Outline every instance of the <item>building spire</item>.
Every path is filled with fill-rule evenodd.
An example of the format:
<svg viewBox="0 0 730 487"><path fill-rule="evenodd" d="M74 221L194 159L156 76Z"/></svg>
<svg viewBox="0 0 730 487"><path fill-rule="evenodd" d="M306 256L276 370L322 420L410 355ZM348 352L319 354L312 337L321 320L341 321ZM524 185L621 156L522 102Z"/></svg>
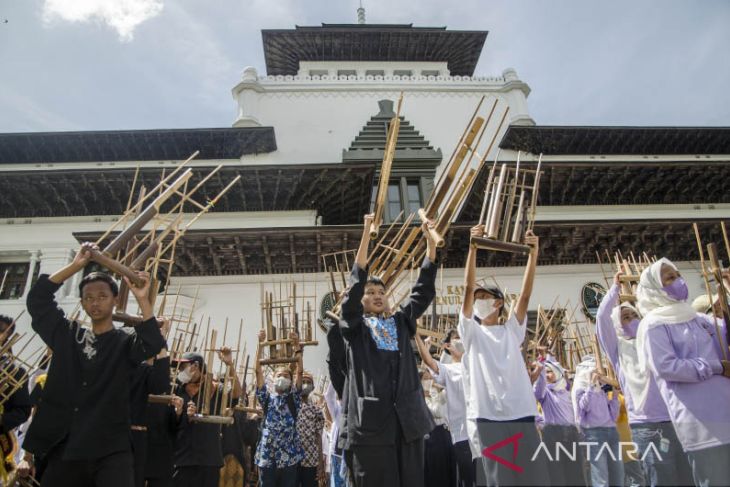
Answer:
<svg viewBox="0 0 730 487"><path fill-rule="evenodd" d="M359 7L357 10L357 20L358 24L365 24L365 9L364 9L362 4L362 0L360 0Z"/></svg>

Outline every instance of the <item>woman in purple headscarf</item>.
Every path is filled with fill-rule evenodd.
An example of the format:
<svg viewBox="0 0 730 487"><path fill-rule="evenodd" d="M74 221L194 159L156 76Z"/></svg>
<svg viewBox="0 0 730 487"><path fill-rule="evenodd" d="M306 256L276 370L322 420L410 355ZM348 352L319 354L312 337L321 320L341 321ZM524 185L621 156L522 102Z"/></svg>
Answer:
<svg viewBox="0 0 730 487"><path fill-rule="evenodd" d="M638 307L643 316L637 332L639 370L648 369L653 376L666 405L680 442L690 461L695 484L700 487L730 485L730 364L727 360L728 350L722 323L714 324L712 319L697 313L687 302L689 288L673 263L663 257L642 272L637 292Z"/></svg>
<svg viewBox="0 0 730 487"><path fill-rule="evenodd" d="M637 308L629 302L619 302L621 271L614 276L614 283L600 304L596 317L596 330L599 343L617 374L620 385L624 395L633 442L637 444L637 452L630 452L641 464L646 485L651 486L690 485L692 482L689 464L675 433L669 413L652 374L639 367L636 335L641 316Z"/></svg>

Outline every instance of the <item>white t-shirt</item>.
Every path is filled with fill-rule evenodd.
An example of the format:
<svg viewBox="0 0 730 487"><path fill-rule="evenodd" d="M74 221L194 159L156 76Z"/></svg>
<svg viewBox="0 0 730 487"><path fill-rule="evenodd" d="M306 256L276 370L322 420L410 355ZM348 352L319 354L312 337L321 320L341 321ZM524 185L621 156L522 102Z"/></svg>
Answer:
<svg viewBox="0 0 730 487"><path fill-rule="evenodd" d="M437 361L439 372L433 376L435 382L445 387L447 403L447 408L446 415L453 443L464 441L468 439L466 428L466 409L463 378L463 368L461 363L451 363L445 364Z"/></svg>
<svg viewBox="0 0 730 487"><path fill-rule="evenodd" d="M520 349L525 337L526 323L520 324L512 313L503 325L482 326L475 321L460 314L458 330L465 348L465 353L462 359L468 419L481 418L496 421L507 421L529 416L537 416L537 406L529 376Z"/></svg>

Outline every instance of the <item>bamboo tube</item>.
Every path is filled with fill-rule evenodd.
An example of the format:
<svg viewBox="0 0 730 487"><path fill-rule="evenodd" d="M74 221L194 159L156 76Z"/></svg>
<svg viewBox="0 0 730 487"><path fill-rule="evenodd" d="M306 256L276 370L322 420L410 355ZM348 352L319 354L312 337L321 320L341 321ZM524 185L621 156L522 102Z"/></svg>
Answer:
<svg viewBox="0 0 730 487"><path fill-rule="evenodd" d="M490 201L490 209L487 218L487 233L488 237L493 239L497 238L499 226L499 219L501 211L501 205L502 193L507 173L507 164L502 164L498 181Z"/></svg>
<svg viewBox="0 0 730 487"><path fill-rule="evenodd" d="M481 249L493 250L526 255L530 253L531 248L527 245L501 241L482 237L470 237L470 244Z"/></svg>
<svg viewBox="0 0 730 487"><path fill-rule="evenodd" d="M484 224L487 210L488 206L489 196L493 181L493 179L497 161L495 161L490 170L487 178L481 211L480 210L479 225Z"/></svg>
<svg viewBox="0 0 730 487"><path fill-rule="evenodd" d="M514 243L518 243L521 241L522 233L522 221L524 214L524 208L525 190L523 189L520 196L517 209L517 213L515 219L515 225L514 229L512 233L511 240Z"/></svg>
<svg viewBox="0 0 730 487"><path fill-rule="evenodd" d="M717 247L714 242L707 245L708 256L712 267L712 272L717 282L717 292L722 311L721 319L725 316L730 316L730 308L728 308L727 292L723 283L722 270L719 263ZM728 360L728 347L723 345L718 319L713 307L713 312L715 328L717 336L723 355L723 360ZM711 303L712 305L712 293L707 293Z"/></svg>
<svg viewBox="0 0 730 487"><path fill-rule="evenodd" d="M143 285L143 280L132 270L109 257L95 250L90 251L92 261L96 262L111 271L128 278L135 286L140 287Z"/></svg>
<svg viewBox="0 0 730 487"><path fill-rule="evenodd" d="M130 238L138 233L152 218L158 214L162 205L174 194L177 189L189 180L192 175L192 169L187 169L169 186L142 212L135 218L125 230L118 234L116 238L108 245L104 248L103 252L109 256L113 255L122 248L122 247Z"/></svg>

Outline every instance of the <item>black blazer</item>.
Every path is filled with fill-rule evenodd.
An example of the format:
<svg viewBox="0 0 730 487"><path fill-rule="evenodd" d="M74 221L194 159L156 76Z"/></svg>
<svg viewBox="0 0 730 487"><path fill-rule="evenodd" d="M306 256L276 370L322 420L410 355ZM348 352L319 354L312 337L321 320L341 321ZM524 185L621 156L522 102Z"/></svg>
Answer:
<svg viewBox="0 0 730 487"><path fill-rule="evenodd" d="M364 319L361 301L367 279L367 272L356 264L351 271L349 291L342 304L341 330L347 346L347 379L343 396L343 422L338 446L347 449L354 445L393 445L397 438L397 429L400 424L404 441L409 442L420 439L434 428L435 424L426 405L411 341L416 332L417 325L416 321L426 310L435 296L435 282L437 265L426 258L410 296L394 315L397 330L398 352L378 350Z"/></svg>

